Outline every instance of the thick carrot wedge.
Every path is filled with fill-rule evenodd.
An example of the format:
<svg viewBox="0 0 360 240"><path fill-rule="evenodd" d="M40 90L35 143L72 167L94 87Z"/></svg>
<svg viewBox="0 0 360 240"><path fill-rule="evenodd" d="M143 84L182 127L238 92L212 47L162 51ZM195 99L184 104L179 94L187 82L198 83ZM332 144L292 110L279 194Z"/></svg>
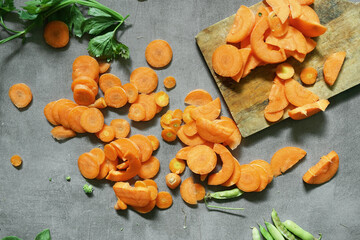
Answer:
<svg viewBox="0 0 360 240"><path fill-rule="evenodd" d="M129 139L135 143L138 147L141 153L141 162L145 162L150 159L151 156L153 152L153 148L150 140L145 136L140 134L138 134L131 136Z"/></svg>
<svg viewBox="0 0 360 240"><path fill-rule="evenodd" d="M80 171L80 172L84 177L89 179L93 179L97 177L99 173L100 167L99 163L94 154L90 153L84 153L78 157L78 167Z"/></svg>
<svg viewBox="0 0 360 240"><path fill-rule="evenodd" d="M303 87L300 83L292 79L289 79L285 81L285 91L286 97L289 102L295 106L299 107L308 104L313 103L319 100L319 98L317 95Z"/></svg>
<svg viewBox="0 0 360 240"><path fill-rule="evenodd" d="M202 89L196 89L191 91L186 95L186 96L184 100L185 103L191 105L197 106L201 106L213 101L213 100L210 94L206 91Z"/></svg>
<svg viewBox="0 0 360 240"><path fill-rule="evenodd" d="M209 120L213 120L217 118L220 114L221 110L221 103L219 98L216 98L216 99L206 104L195 108L191 110L190 109L191 118L195 120L201 117Z"/></svg>
<svg viewBox="0 0 360 240"><path fill-rule="evenodd" d="M273 156L270 162L273 174L276 177L282 174L292 167L306 155L306 151L300 148L296 147L286 147L279 149Z"/></svg>
<svg viewBox="0 0 360 240"><path fill-rule="evenodd" d="M150 191L148 188L142 187L131 187L128 182L118 182L114 184L113 189L117 197L127 204L127 205L139 207L144 207L148 205L148 204L151 200Z"/></svg>
<svg viewBox="0 0 360 240"><path fill-rule="evenodd" d="M326 62L325 60L323 71L324 75L324 79L327 84L331 86L334 84L338 76L341 69L346 56L346 52L344 51L340 52L338 52L334 53L327 57Z"/></svg>
<svg viewBox="0 0 360 240"><path fill-rule="evenodd" d="M329 104L330 104L328 100L322 99L314 103L304 105L300 107L298 107L288 112L289 116L290 117L295 120L299 120L304 119L313 115L321 111L325 111L325 110Z"/></svg>
<svg viewBox="0 0 360 240"><path fill-rule="evenodd" d="M190 137L184 134L183 130L183 126L181 126L178 131L177 134L178 138L185 144L189 146L199 145L200 144L204 144L206 141L197 134L194 135Z"/></svg>
<svg viewBox="0 0 360 240"><path fill-rule="evenodd" d="M234 170L234 158L231 153L227 150L227 148L220 144L215 144L213 148L216 153L219 154L222 162L222 167L220 171L216 173L209 175L208 180L208 185L220 185L227 181L231 176Z"/></svg>
<svg viewBox="0 0 360 240"><path fill-rule="evenodd" d="M215 121L211 121L207 119L201 117L196 120L197 131L201 138L202 138L207 141L215 143L221 143L227 140L232 135L235 130L233 127L228 127L218 123Z"/></svg>
<svg viewBox="0 0 360 240"><path fill-rule="evenodd" d="M198 174L207 174L211 172L216 166L217 161L217 157L213 149L205 145L198 145L191 148L187 155L187 164L190 170L195 173Z"/></svg>
<svg viewBox="0 0 360 240"><path fill-rule="evenodd" d="M334 151L332 151L327 155L322 157L320 161L315 165L310 168L304 175L303 178L304 182L308 183L309 184L321 184L326 182L330 180L336 173L338 169L339 165L339 158L338 154Z"/></svg>
<svg viewBox="0 0 360 240"><path fill-rule="evenodd" d="M226 41L232 43L236 43L240 42L248 36L251 32L254 26L255 22L255 16L253 12L247 7L243 5L238 9L238 10L235 16L234 22L226 38Z"/></svg>
<svg viewBox="0 0 360 240"><path fill-rule="evenodd" d="M182 182L180 186L180 193L183 200L187 203L192 205L196 205L197 204L196 191L195 184L192 177L189 177Z"/></svg>
<svg viewBox="0 0 360 240"><path fill-rule="evenodd" d="M259 174L253 166L249 164L243 164L240 169L241 171L240 177L237 183L236 184L239 189L245 192L252 192L258 189L260 185L261 182Z"/></svg>

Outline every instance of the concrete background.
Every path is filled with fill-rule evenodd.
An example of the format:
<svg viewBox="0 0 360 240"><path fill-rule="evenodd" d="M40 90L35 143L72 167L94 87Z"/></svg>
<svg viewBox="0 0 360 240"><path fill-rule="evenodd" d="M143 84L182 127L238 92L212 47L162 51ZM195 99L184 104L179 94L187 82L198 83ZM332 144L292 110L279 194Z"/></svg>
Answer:
<svg viewBox="0 0 360 240"><path fill-rule="evenodd" d="M73 38L65 49L55 50L46 45L42 37L42 29L38 28L30 35L28 41L22 46L20 38L0 46L0 237L15 235L23 239L34 239L37 233L46 228L50 228L53 239L188 239L251 239L251 226L262 223L264 218L269 221L272 208L277 210L282 220L291 219L313 234L324 233L324 240L337 239L360 239L360 173L359 123L360 85L330 99L331 104L326 111L303 121L286 120L243 140L240 146L233 153L242 165L256 159L263 159L269 161L276 150L285 146L298 146L309 152L304 159L286 174L277 178L262 193L248 193L233 201L213 203L219 205L233 207L245 207L244 211L220 211L208 210L202 202L195 207L188 206L182 200L178 190L172 191L174 202L169 210L154 209L150 214L142 215L130 210L116 212L113 208L116 198L108 181L88 181L96 188L91 198L84 194L82 187L87 181L82 177L77 168L77 159L80 154L102 144L94 135L82 135L61 143L54 140L50 133L52 126L44 119L43 108L48 102L63 98L73 99L70 88L72 61L79 55L87 54L87 38L80 40ZM103 5L109 6L123 15L131 14L126 24L130 26L120 38L131 50L131 60L113 62L111 72L127 83L132 70L141 66L147 66L144 56L145 47L151 40L159 38L167 40L173 48L173 62L165 69L156 71L160 81L170 74L177 79L177 86L168 92L171 98L170 109L184 108L183 100L187 92L196 88L203 88L216 97L220 94L196 45L194 38L197 33L208 26L234 13L241 4L249 6L257 1L216 0L198 1L154 0L142 1L128 0L124 1L102 0ZM302 175L323 156L334 149L340 156L340 167L336 176L328 183L318 186L307 186L302 181ZM169 172L168 163L181 147L181 143L167 144L161 140L156 156L161 161L161 169L156 178L160 191L168 190L163 177ZM29 108L19 111L11 102L8 96L8 90L11 84L23 82L31 86L34 98ZM160 139L159 115L151 121L144 123L131 123L131 134L154 134ZM116 118L127 118L128 106L117 110L107 109L103 110L106 124ZM15 169L8 160L15 154L19 154L24 160L22 169ZM188 170L182 175L183 180L190 175ZM223 115L229 116L227 109L223 106ZM7 34L1 29L0 38L4 38ZM162 81L156 90L164 90ZM67 175L71 176L71 183L64 180ZM219 189L206 187L211 192Z"/></svg>

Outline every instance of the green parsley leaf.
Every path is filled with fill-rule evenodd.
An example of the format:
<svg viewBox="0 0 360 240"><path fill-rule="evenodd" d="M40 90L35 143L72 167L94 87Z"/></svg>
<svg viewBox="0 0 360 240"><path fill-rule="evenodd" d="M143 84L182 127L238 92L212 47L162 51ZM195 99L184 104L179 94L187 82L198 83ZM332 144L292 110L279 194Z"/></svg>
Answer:
<svg viewBox="0 0 360 240"><path fill-rule="evenodd" d="M72 29L75 36L80 38L83 34L82 27L81 27L83 23L85 20L85 18L77 6L78 5L73 4L70 9L70 15L69 13L70 19L69 24L70 30L69 28L70 32Z"/></svg>
<svg viewBox="0 0 360 240"><path fill-rule="evenodd" d="M14 5L14 4L13 0L0 0L0 16L2 16L6 13L12 12L12 11L16 9Z"/></svg>
<svg viewBox="0 0 360 240"><path fill-rule="evenodd" d="M88 11L88 15L96 17L111 17L111 16L103 11L100 10L96 8L90 7Z"/></svg>
<svg viewBox="0 0 360 240"><path fill-rule="evenodd" d="M51 240L50 230L49 229L45 229L36 236L35 240Z"/></svg>
<svg viewBox="0 0 360 240"><path fill-rule="evenodd" d="M84 21L82 27L83 32L86 32L92 35L98 35L111 26L119 22L111 17L92 17L94 18L90 18Z"/></svg>
<svg viewBox="0 0 360 240"><path fill-rule="evenodd" d="M20 11L19 13L19 17L24 20L33 20L37 18L38 16L38 14L30 14L29 12L25 11Z"/></svg>

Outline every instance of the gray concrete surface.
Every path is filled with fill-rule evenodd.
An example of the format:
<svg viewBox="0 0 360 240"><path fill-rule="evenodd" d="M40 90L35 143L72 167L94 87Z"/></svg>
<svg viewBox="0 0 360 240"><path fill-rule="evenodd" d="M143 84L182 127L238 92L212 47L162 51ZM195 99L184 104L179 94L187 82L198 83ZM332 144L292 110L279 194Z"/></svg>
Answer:
<svg viewBox="0 0 360 240"><path fill-rule="evenodd" d="M51 49L44 42L41 29L36 29L25 44L21 46L21 40L16 40L0 46L0 237L15 235L24 239L33 239L43 228L50 228L53 239L84 239L88 240L109 239L251 239L251 226L262 223L264 218L269 221L272 208L277 210L282 220L291 219L312 233L323 233L325 240L360 239L360 170L359 125L360 85L330 99L331 104L327 110L308 119L296 122L288 119L246 139L233 153L243 164L255 159L264 159L268 161L277 149L286 146L296 146L307 150L307 156L290 171L274 180L264 192L244 194L241 198L231 201L213 203L219 205L233 207L245 207L244 211L221 211L207 210L203 202L192 208L183 202L178 190L173 191L174 202L171 208L163 211L156 209L149 214L141 215L131 210L117 212L112 208L116 200L110 183L106 181L88 181L96 187L92 197L83 194L82 187L87 180L82 177L77 168L77 156L101 144L94 136L82 135L62 143L55 141L50 134L51 127L43 115L43 108L48 102L61 98L72 98L71 85L71 65L75 57L86 53L87 41L71 38L70 46L60 50ZM194 36L202 29L234 13L240 4L251 5L257 1L210 1L175 1L150 0L146 1L128 0L124 1L104 0L102 2L123 14L131 14L127 24L132 26L122 34L121 40L129 46L131 51L131 60L113 63L111 73L118 75L123 82L128 82L130 72L136 67L147 66L144 56L145 47L152 40L158 38L167 40L173 48L174 57L170 66L157 72L161 80L170 74L177 79L177 87L168 92L171 98L170 109L184 108L183 100L187 92L196 88L203 88L216 97L220 94L195 43ZM302 175L324 155L334 149L340 155L340 167L336 176L328 183L318 186L307 186L302 181ZM23 81L31 87L34 97L29 109L20 111L12 105L7 93L10 85ZM181 147L181 143L168 144L162 141L160 148L156 153L161 162L161 169L156 179L160 190L168 190L163 177L169 172L168 163ZM132 123L131 133L153 134L160 138L159 114L154 120L146 123ZM104 112L107 124L114 118L127 118L128 106L118 110L106 109ZM22 155L24 162L21 169L15 169L8 161L13 154ZM72 177L71 182L64 180L68 174ZM222 114L230 116L225 106ZM0 38L6 36L5 32L0 30ZM165 90L161 82L157 89ZM219 188L206 187L211 192ZM186 170L183 179L191 174Z"/></svg>

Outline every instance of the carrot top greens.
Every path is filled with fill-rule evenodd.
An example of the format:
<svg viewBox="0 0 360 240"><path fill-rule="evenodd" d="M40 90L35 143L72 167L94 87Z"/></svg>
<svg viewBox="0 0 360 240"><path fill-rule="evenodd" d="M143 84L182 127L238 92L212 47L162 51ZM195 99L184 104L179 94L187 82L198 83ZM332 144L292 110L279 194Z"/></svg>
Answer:
<svg viewBox="0 0 360 240"><path fill-rule="evenodd" d="M94 57L106 59L108 61L120 57L127 59L129 58L129 50L127 46L117 40L116 34L120 27L130 15L124 17L117 12L103 5L95 0L35 0L27 1L21 9L17 9L14 5L14 0L0 0L0 25L11 35L7 38L0 40L0 45L16 38L25 38L26 34L31 31L34 27L41 26L46 20L53 19L63 20L68 26L70 31L77 37L81 38L86 33L92 35L92 39L89 41L88 48L89 54ZM26 28L21 31L11 29L5 25L4 16L11 12L17 12L21 20L25 20ZM79 6L83 6L87 7L87 16L84 16Z"/></svg>

